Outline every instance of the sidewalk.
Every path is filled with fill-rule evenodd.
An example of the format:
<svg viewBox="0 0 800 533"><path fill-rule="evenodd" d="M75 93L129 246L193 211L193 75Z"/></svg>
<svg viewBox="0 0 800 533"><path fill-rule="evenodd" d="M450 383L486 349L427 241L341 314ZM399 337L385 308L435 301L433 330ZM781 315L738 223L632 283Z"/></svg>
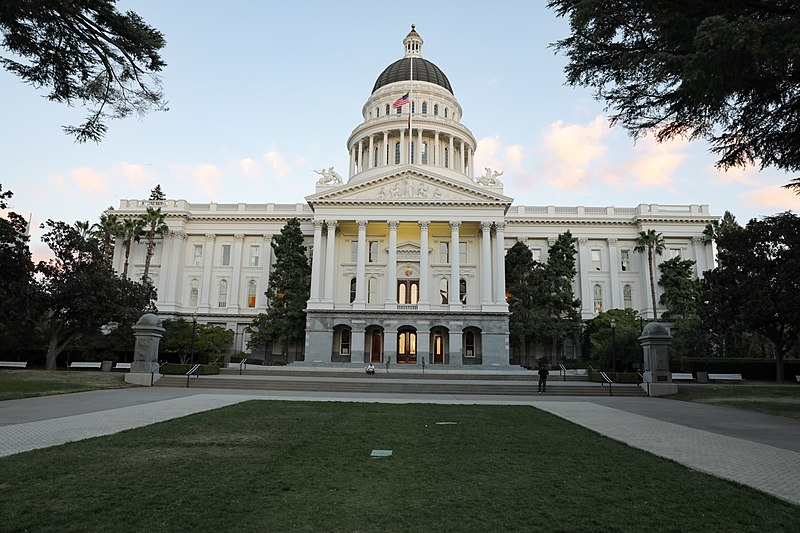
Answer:
<svg viewBox="0 0 800 533"><path fill-rule="evenodd" d="M0 402L0 457L139 427L253 399L398 403L497 404L530 405L629 445L678 462L690 468L747 485L800 506L800 421L719 407L652 398L552 398L538 396L534 399L519 397L445 395L407 395L249 391L236 391L205 389L199 394L192 389L162 388L133 388L98 391Z"/></svg>

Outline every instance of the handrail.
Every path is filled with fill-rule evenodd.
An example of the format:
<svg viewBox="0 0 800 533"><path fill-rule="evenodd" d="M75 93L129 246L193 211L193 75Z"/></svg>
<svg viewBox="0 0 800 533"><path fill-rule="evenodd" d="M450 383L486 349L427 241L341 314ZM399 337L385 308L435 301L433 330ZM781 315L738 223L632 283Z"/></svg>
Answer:
<svg viewBox="0 0 800 533"><path fill-rule="evenodd" d="M169 363L165 362L164 362L159 364L159 366L155 369L151 370L151 382L150 386L152 387L154 384L154 375L157 371L160 375L161 373L161 368L167 364Z"/></svg>
<svg viewBox="0 0 800 533"><path fill-rule="evenodd" d="M649 398L650 396L650 383L649 381L645 381L644 376L642 372L637 371L636 373L637 373L641 380L641 383L647 383L647 394Z"/></svg>
<svg viewBox="0 0 800 533"><path fill-rule="evenodd" d="M246 365L246 360L247 362L248 358L243 358L239 363L239 371L240 375L242 375L243 369Z"/></svg>
<svg viewBox="0 0 800 533"><path fill-rule="evenodd" d="M606 372L602 371L601 370L600 374L604 381L609 384L609 396L612 396L612 386L613 380L608 376ZM605 384L601 382L601 386Z"/></svg>
<svg viewBox="0 0 800 533"><path fill-rule="evenodd" d="M194 375L201 365L199 364L195 364L186 374L187 380L186 386L188 389L189 385L189 379L191 375ZM195 376L199 378L199 375Z"/></svg>
<svg viewBox="0 0 800 533"><path fill-rule="evenodd" d="M566 381L566 374L567 370L564 364L562 363L559 364L561 375L562 373L562 381Z"/></svg>

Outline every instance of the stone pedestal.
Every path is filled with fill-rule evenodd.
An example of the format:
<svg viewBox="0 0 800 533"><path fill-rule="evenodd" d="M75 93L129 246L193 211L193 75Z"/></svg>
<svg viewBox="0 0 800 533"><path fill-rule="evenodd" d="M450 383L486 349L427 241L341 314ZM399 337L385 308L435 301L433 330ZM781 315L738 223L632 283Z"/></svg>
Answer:
<svg viewBox="0 0 800 533"><path fill-rule="evenodd" d="M162 326L160 320L156 315L148 313L142 316L133 328L135 340L134 357L130 371L124 378L127 383L149 386L153 382L161 378L160 374L151 375L158 370L158 355L159 343L165 330Z"/></svg>
<svg viewBox="0 0 800 533"><path fill-rule="evenodd" d="M649 396L659 396L677 393L677 385L673 384L669 370L669 347L671 343L672 337L664 326L657 322L652 322L645 327L639 340L643 348L643 370L644 382L642 386Z"/></svg>

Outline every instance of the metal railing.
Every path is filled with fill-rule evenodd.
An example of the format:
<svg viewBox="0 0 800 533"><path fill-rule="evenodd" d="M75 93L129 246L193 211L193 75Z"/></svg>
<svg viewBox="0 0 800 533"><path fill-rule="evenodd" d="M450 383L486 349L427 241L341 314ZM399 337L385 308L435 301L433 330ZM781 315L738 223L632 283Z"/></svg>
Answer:
<svg viewBox="0 0 800 533"><path fill-rule="evenodd" d="M199 364L195 364L186 374L187 380L186 387L189 388L189 380L192 375L196 375L197 378L199 378L199 374L196 374L197 370L199 369L201 365Z"/></svg>
<svg viewBox="0 0 800 533"><path fill-rule="evenodd" d="M239 363L239 374L242 375L243 371L243 370L246 366L246 361L247 363L248 358L243 358Z"/></svg>
<svg viewBox="0 0 800 533"><path fill-rule="evenodd" d="M161 370L167 363L168 362L164 362L159 364L157 368L151 370L151 382L150 386L152 387L154 384L154 377L155 373L157 373L161 374Z"/></svg>
<svg viewBox="0 0 800 533"><path fill-rule="evenodd" d="M566 376L567 370L564 364L559 364L560 370L560 372L562 376L562 381L566 381Z"/></svg>
<svg viewBox="0 0 800 533"><path fill-rule="evenodd" d="M609 396L612 396L612 388L613 380L609 377L607 373L601 370L600 374L601 378L605 381L601 382L601 386L603 386L607 383L609 386Z"/></svg>

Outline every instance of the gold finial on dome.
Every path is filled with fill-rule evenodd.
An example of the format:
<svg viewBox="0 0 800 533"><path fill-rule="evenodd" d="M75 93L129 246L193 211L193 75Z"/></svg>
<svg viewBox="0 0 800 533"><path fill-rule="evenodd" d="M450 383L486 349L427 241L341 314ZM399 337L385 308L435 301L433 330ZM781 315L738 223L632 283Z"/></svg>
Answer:
<svg viewBox="0 0 800 533"><path fill-rule="evenodd" d="M415 31L416 25L411 23L411 30L404 40L405 53L404 57L422 57L421 51L423 42L422 37Z"/></svg>

